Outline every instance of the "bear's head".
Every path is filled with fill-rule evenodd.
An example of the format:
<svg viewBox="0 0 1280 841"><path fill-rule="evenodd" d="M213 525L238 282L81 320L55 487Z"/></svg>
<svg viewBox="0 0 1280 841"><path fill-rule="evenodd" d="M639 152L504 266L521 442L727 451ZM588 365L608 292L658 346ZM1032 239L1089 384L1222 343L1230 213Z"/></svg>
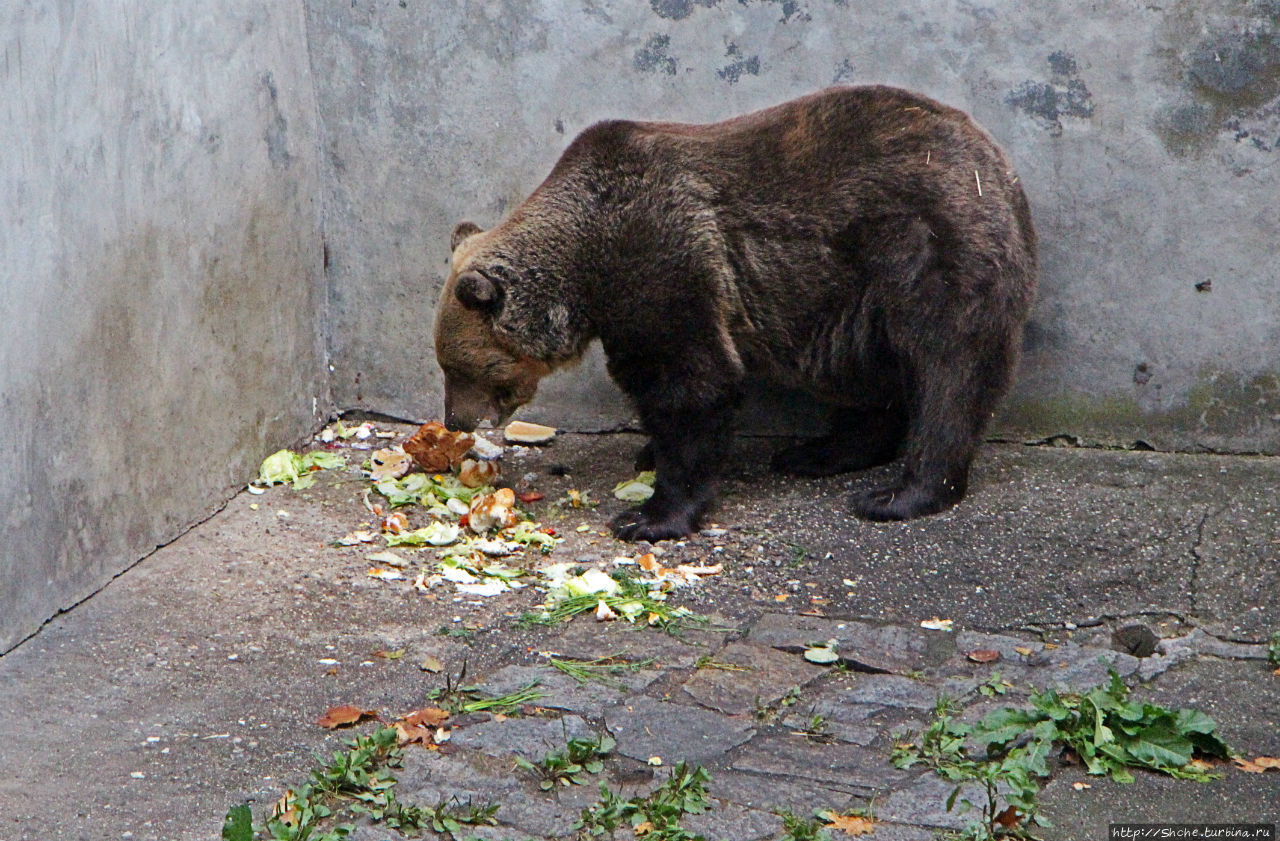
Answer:
<svg viewBox="0 0 1280 841"><path fill-rule="evenodd" d="M510 336L495 328L506 302L505 285L495 270L478 257L487 234L471 222L464 222L457 226L451 239L452 267L437 308L435 327L436 356L445 378L445 422L449 429L471 431L486 418L498 427L518 408L532 399L541 378L552 370L553 366L515 348Z"/></svg>

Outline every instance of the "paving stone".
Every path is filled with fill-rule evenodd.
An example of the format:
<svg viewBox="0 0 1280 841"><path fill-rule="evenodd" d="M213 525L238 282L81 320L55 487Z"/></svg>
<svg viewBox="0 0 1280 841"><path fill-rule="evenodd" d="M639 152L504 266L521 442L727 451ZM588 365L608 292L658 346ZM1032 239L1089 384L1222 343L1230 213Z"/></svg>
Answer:
<svg viewBox="0 0 1280 841"><path fill-rule="evenodd" d="M701 814L686 816L681 822L682 827L692 833L710 839L731 839L735 841L759 841L776 837L782 825L781 818L769 812L744 808L737 804L730 803Z"/></svg>
<svg viewBox="0 0 1280 841"><path fill-rule="evenodd" d="M627 672L611 677L627 688L621 690L596 681L580 684L570 676L550 666L507 666L480 684L480 689L488 694L500 696L514 692L534 682L545 696L534 702L537 706L570 712L593 718L599 717L605 707L642 690L659 677L659 671L648 669L634 672Z"/></svg>
<svg viewBox="0 0 1280 841"><path fill-rule="evenodd" d="M810 815L817 809L834 809L842 811L864 803L846 790L829 787L807 780L802 780L743 771L723 770L713 774L709 789L711 795L739 806L769 812L787 810L797 814Z"/></svg>
<svg viewBox="0 0 1280 841"><path fill-rule="evenodd" d="M1158 647L1160 652L1167 652L1183 646L1190 647L1195 653L1228 659L1251 660L1267 660L1269 655L1267 644L1240 643L1220 639L1199 628L1195 628L1183 638L1177 639L1162 640Z"/></svg>
<svg viewBox="0 0 1280 841"><path fill-rule="evenodd" d="M784 735L757 738L737 753L730 765L734 770L801 778L824 784L834 788L865 796L881 791L910 777L911 773L892 767L886 753L855 745L840 743L817 745L799 737Z"/></svg>
<svg viewBox="0 0 1280 841"><path fill-rule="evenodd" d="M938 831L921 826L916 826L905 824L884 822L877 817L877 822L873 833L868 837L868 841L935 841Z"/></svg>
<svg viewBox="0 0 1280 841"><path fill-rule="evenodd" d="M864 675L859 677L854 686L844 692L840 700L855 705L866 705L905 708L920 710L930 710L935 709L939 692L938 688L924 682L900 676L888 674L884 675Z"/></svg>
<svg viewBox="0 0 1280 841"><path fill-rule="evenodd" d="M456 749L478 751L490 756L505 756L511 754L519 754L536 761L549 752L562 748L570 738L590 738L598 734L596 730L579 716L570 715L560 718L513 717L502 720L493 720L455 729L450 740Z"/></svg>
<svg viewBox="0 0 1280 841"><path fill-rule="evenodd" d="M879 625L866 622L794 615L766 614L752 626L748 634L749 641L790 651L801 651L810 643L837 639L837 651L841 658L861 669L899 674L917 671L940 665L950 659L955 652L955 639L949 633L899 625Z"/></svg>
<svg viewBox="0 0 1280 841"><path fill-rule="evenodd" d="M831 739L858 745L869 746L882 735L882 729L871 725L857 724L830 718L819 712L817 706L813 706L806 712L791 712L781 720L783 726L789 729L793 735L809 733L813 725L815 716L822 716L821 726L810 740L816 745Z"/></svg>
<svg viewBox="0 0 1280 841"><path fill-rule="evenodd" d="M1031 687L1042 689L1051 687L1073 691L1084 691L1108 680L1108 668L1112 668L1124 677L1137 673L1140 665L1139 658L1106 648L1068 643L1056 646L993 635L963 632L957 638L960 649L958 656L948 666L960 670L967 668L970 673L993 675L997 672L1020 689ZM981 664L981 670L963 666L961 661L965 653L976 648L994 649L1001 652L1001 659L992 664ZM1028 654L1020 653L1017 649L1030 650Z"/></svg>
<svg viewBox="0 0 1280 841"><path fill-rule="evenodd" d="M750 739L756 733L751 723L743 719L732 718L693 706L657 700L642 695L605 709L606 726L617 742L617 753L642 761L659 755L668 765L683 760L693 763L705 763L718 758Z"/></svg>
<svg viewBox="0 0 1280 841"><path fill-rule="evenodd" d="M546 645L562 656L574 659L588 660L610 656L619 656L632 660L654 659L661 668L690 667L701 657L717 650L724 644L725 633L693 629L684 630L679 638L653 629L620 621L601 623L585 617L579 617L563 626L562 634L548 640Z"/></svg>
<svg viewBox="0 0 1280 841"><path fill-rule="evenodd" d="M885 821L945 829L961 829L971 822L980 819L980 807L986 796L983 788L975 783L965 784L952 811L947 811L946 802L957 785L932 773L928 773L908 786L893 791L884 800L877 800L875 812L877 818ZM964 813L959 801L967 797L975 806Z"/></svg>
<svg viewBox="0 0 1280 841"><path fill-rule="evenodd" d="M683 685L684 691L703 705L727 714L754 713L758 704L773 705L796 687L802 687L826 673L827 669L811 663L794 654L788 654L771 647L742 643L731 643L714 655L715 661L750 669L746 671L730 671L714 668L701 668Z"/></svg>

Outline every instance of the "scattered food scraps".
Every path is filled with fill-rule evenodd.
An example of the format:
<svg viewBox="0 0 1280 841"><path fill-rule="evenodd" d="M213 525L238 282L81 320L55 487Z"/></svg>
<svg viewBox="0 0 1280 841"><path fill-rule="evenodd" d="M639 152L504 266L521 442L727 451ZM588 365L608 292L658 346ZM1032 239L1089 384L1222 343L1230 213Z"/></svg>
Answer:
<svg viewBox="0 0 1280 841"><path fill-rule="evenodd" d="M402 446L404 450L425 470L430 473L447 471L459 464L474 444L475 437L467 433L449 431L441 422L432 421L422 425Z"/></svg>
<svg viewBox="0 0 1280 841"><path fill-rule="evenodd" d="M377 568L371 568L367 570L367 575L380 580L389 581L395 581L402 580L406 577L403 573L393 569Z"/></svg>
<svg viewBox="0 0 1280 841"><path fill-rule="evenodd" d="M405 476L416 463L413 458L400 447L376 450L370 457L370 477L376 481L387 479L397 479Z"/></svg>
<svg viewBox="0 0 1280 841"><path fill-rule="evenodd" d="M948 632L953 631L953 620L949 619L942 619L935 617L920 622L920 627L929 630L935 630Z"/></svg>
<svg viewBox="0 0 1280 841"><path fill-rule="evenodd" d="M384 564L393 567L402 568L410 566L410 561L392 551L382 551L365 556L365 560L371 563L380 564Z"/></svg>
<svg viewBox="0 0 1280 841"><path fill-rule="evenodd" d="M290 483L295 490L302 490L312 486L316 480L310 474L315 471L345 467L346 461L342 454L319 451L297 454L285 448L267 457L260 466L259 483L268 486L279 484Z"/></svg>
<svg viewBox="0 0 1280 841"><path fill-rule="evenodd" d="M616 485L613 491L614 497L624 502L641 503L653 496L656 477L656 471L644 471L632 479L621 482Z"/></svg>
<svg viewBox="0 0 1280 841"><path fill-rule="evenodd" d="M464 459L461 463L458 477L462 484L470 488L476 488L493 485L499 476L500 471L497 461Z"/></svg>
<svg viewBox="0 0 1280 841"><path fill-rule="evenodd" d="M368 530L359 530L351 532L335 541L335 544L341 546L352 546L367 543L372 543L376 541L378 536L375 532Z"/></svg>
<svg viewBox="0 0 1280 841"><path fill-rule="evenodd" d="M504 439L510 443L531 444L543 444L552 441L557 433L557 428L520 421L513 421L504 428Z"/></svg>
<svg viewBox="0 0 1280 841"><path fill-rule="evenodd" d="M998 650L990 649L975 649L967 653L968 660L978 663L989 663L994 662L1000 659L1001 655Z"/></svg>
<svg viewBox="0 0 1280 841"><path fill-rule="evenodd" d="M518 517L514 509L515 500L514 491L509 488L502 488L490 494L478 495L470 501L468 527L476 533L485 533L496 528L510 528L516 524Z"/></svg>
<svg viewBox="0 0 1280 841"><path fill-rule="evenodd" d="M380 520L380 525L382 532L394 535L398 535L403 533L408 530L409 523L406 515L402 512L393 512Z"/></svg>
<svg viewBox="0 0 1280 841"><path fill-rule="evenodd" d="M474 441L471 452L478 458L484 460L494 460L502 457L505 449L501 446L493 443L478 434L474 435Z"/></svg>

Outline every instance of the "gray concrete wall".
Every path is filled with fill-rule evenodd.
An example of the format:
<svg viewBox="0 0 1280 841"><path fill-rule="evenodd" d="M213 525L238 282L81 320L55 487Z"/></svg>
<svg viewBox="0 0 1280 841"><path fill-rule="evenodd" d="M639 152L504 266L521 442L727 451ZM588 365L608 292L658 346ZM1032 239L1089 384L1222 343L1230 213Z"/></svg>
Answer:
<svg viewBox="0 0 1280 841"><path fill-rule="evenodd" d="M308 0L307 12L325 141L323 157L333 309L329 328L337 403L418 419L440 415L440 378L431 354L431 314L447 264L448 231L462 217L493 225L536 185L574 135L595 120L613 116L711 121L837 83L887 82L914 88L972 112L1013 153L1033 204L1043 241L1043 284L1018 387L995 431L1029 438L1063 432L1106 441L1145 440L1159 447L1280 451L1280 271L1276 257L1280 229L1280 4L1273 0L1212 0L1083 4L972 0L414 0L342 3ZM582 370L553 384L528 414L561 425L600 428L630 417L592 357Z"/></svg>
<svg viewBox="0 0 1280 841"><path fill-rule="evenodd" d="M254 474L261 456L306 434L330 409L319 324L323 307L316 117L301 4L221 1L176 4L125 0L109 3L39 2L7 4L0 14L0 401L0 653L52 615L91 593L112 576L213 510Z"/></svg>

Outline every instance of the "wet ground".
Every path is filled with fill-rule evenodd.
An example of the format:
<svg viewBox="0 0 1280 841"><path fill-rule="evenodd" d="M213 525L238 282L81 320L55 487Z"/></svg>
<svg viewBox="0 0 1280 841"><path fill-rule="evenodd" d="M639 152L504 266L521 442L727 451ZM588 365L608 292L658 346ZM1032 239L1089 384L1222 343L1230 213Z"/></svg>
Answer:
<svg viewBox="0 0 1280 841"><path fill-rule="evenodd" d="M378 711L384 722L427 704L427 694L459 676L495 695L536 681L544 697L514 717L475 715L454 721L446 751L410 746L398 775L401 800L429 805L452 798L499 803L500 826L473 829L481 839L563 838L599 794L596 780L544 794L530 775L513 771L513 751L535 760L576 735L610 733L618 745L598 778L630 796L660 783L680 759L707 767L713 810L686 823L693 832L734 841L783 837L779 812L870 809L878 823L871 839L924 839L974 819L945 810L951 787L921 767L899 771L888 762L896 733L926 727L938 694L952 696L971 718L994 706L1023 704L1031 687L1087 688L1105 679L1107 664L1125 676L1136 697L1208 712L1232 747L1248 757L1280 755L1280 680L1267 660L1266 639L1280 628L1280 459L988 444L976 465L970 496L952 512L904 524L864 524L846 515L847 492L884 479L893 468L829 480L792 480L767 472L768 454L784 442L743 437L729 460L720 506L703 534L657 547L661 564L721 565L723 572L670 598L710 621L681 635L584 616L546 628L517 621L546 596L534 586L488 598L458 596L448 583L426 591L367 575L376 545L334 547L333 540L372 522L358 465L369 453L345 448L350 468L324 472L313 489L242 493L208 521L161 549L0 660L0 839L216 839L227 808L248 801L257 821L316 764L312 756L378 724L330 733L315 719L337 703ZM1280 770L1255 775L1224 764L1216 781L1198 784L1140 772L1132 785L1112 784L1058 758L1040 801L1054 828L1035 830L1044 839L1106 839L1109 823L1274 822L1280 817ZM544 494L528 511L565 539L550 556L528 555L527 566L563 561L603 566L648 549L613 541L604 524L626 506L611 491L631 475L637 435L562 435L547 447L507 450L503 477L520 491ZM550 652L580 660L613 655L652 662L612 686L578 683L547 665ZM807 645L833 639L843 667L818 666L802 658ZM600 502L594 509L560 504L571 489ZM365 823L356 838L400 837ZM974 663L974 650L1001 652L995 662ZM951 631L920 627L935 618L951 620ZM426 525L425 513L409 509L412 525Z"/></svg>

